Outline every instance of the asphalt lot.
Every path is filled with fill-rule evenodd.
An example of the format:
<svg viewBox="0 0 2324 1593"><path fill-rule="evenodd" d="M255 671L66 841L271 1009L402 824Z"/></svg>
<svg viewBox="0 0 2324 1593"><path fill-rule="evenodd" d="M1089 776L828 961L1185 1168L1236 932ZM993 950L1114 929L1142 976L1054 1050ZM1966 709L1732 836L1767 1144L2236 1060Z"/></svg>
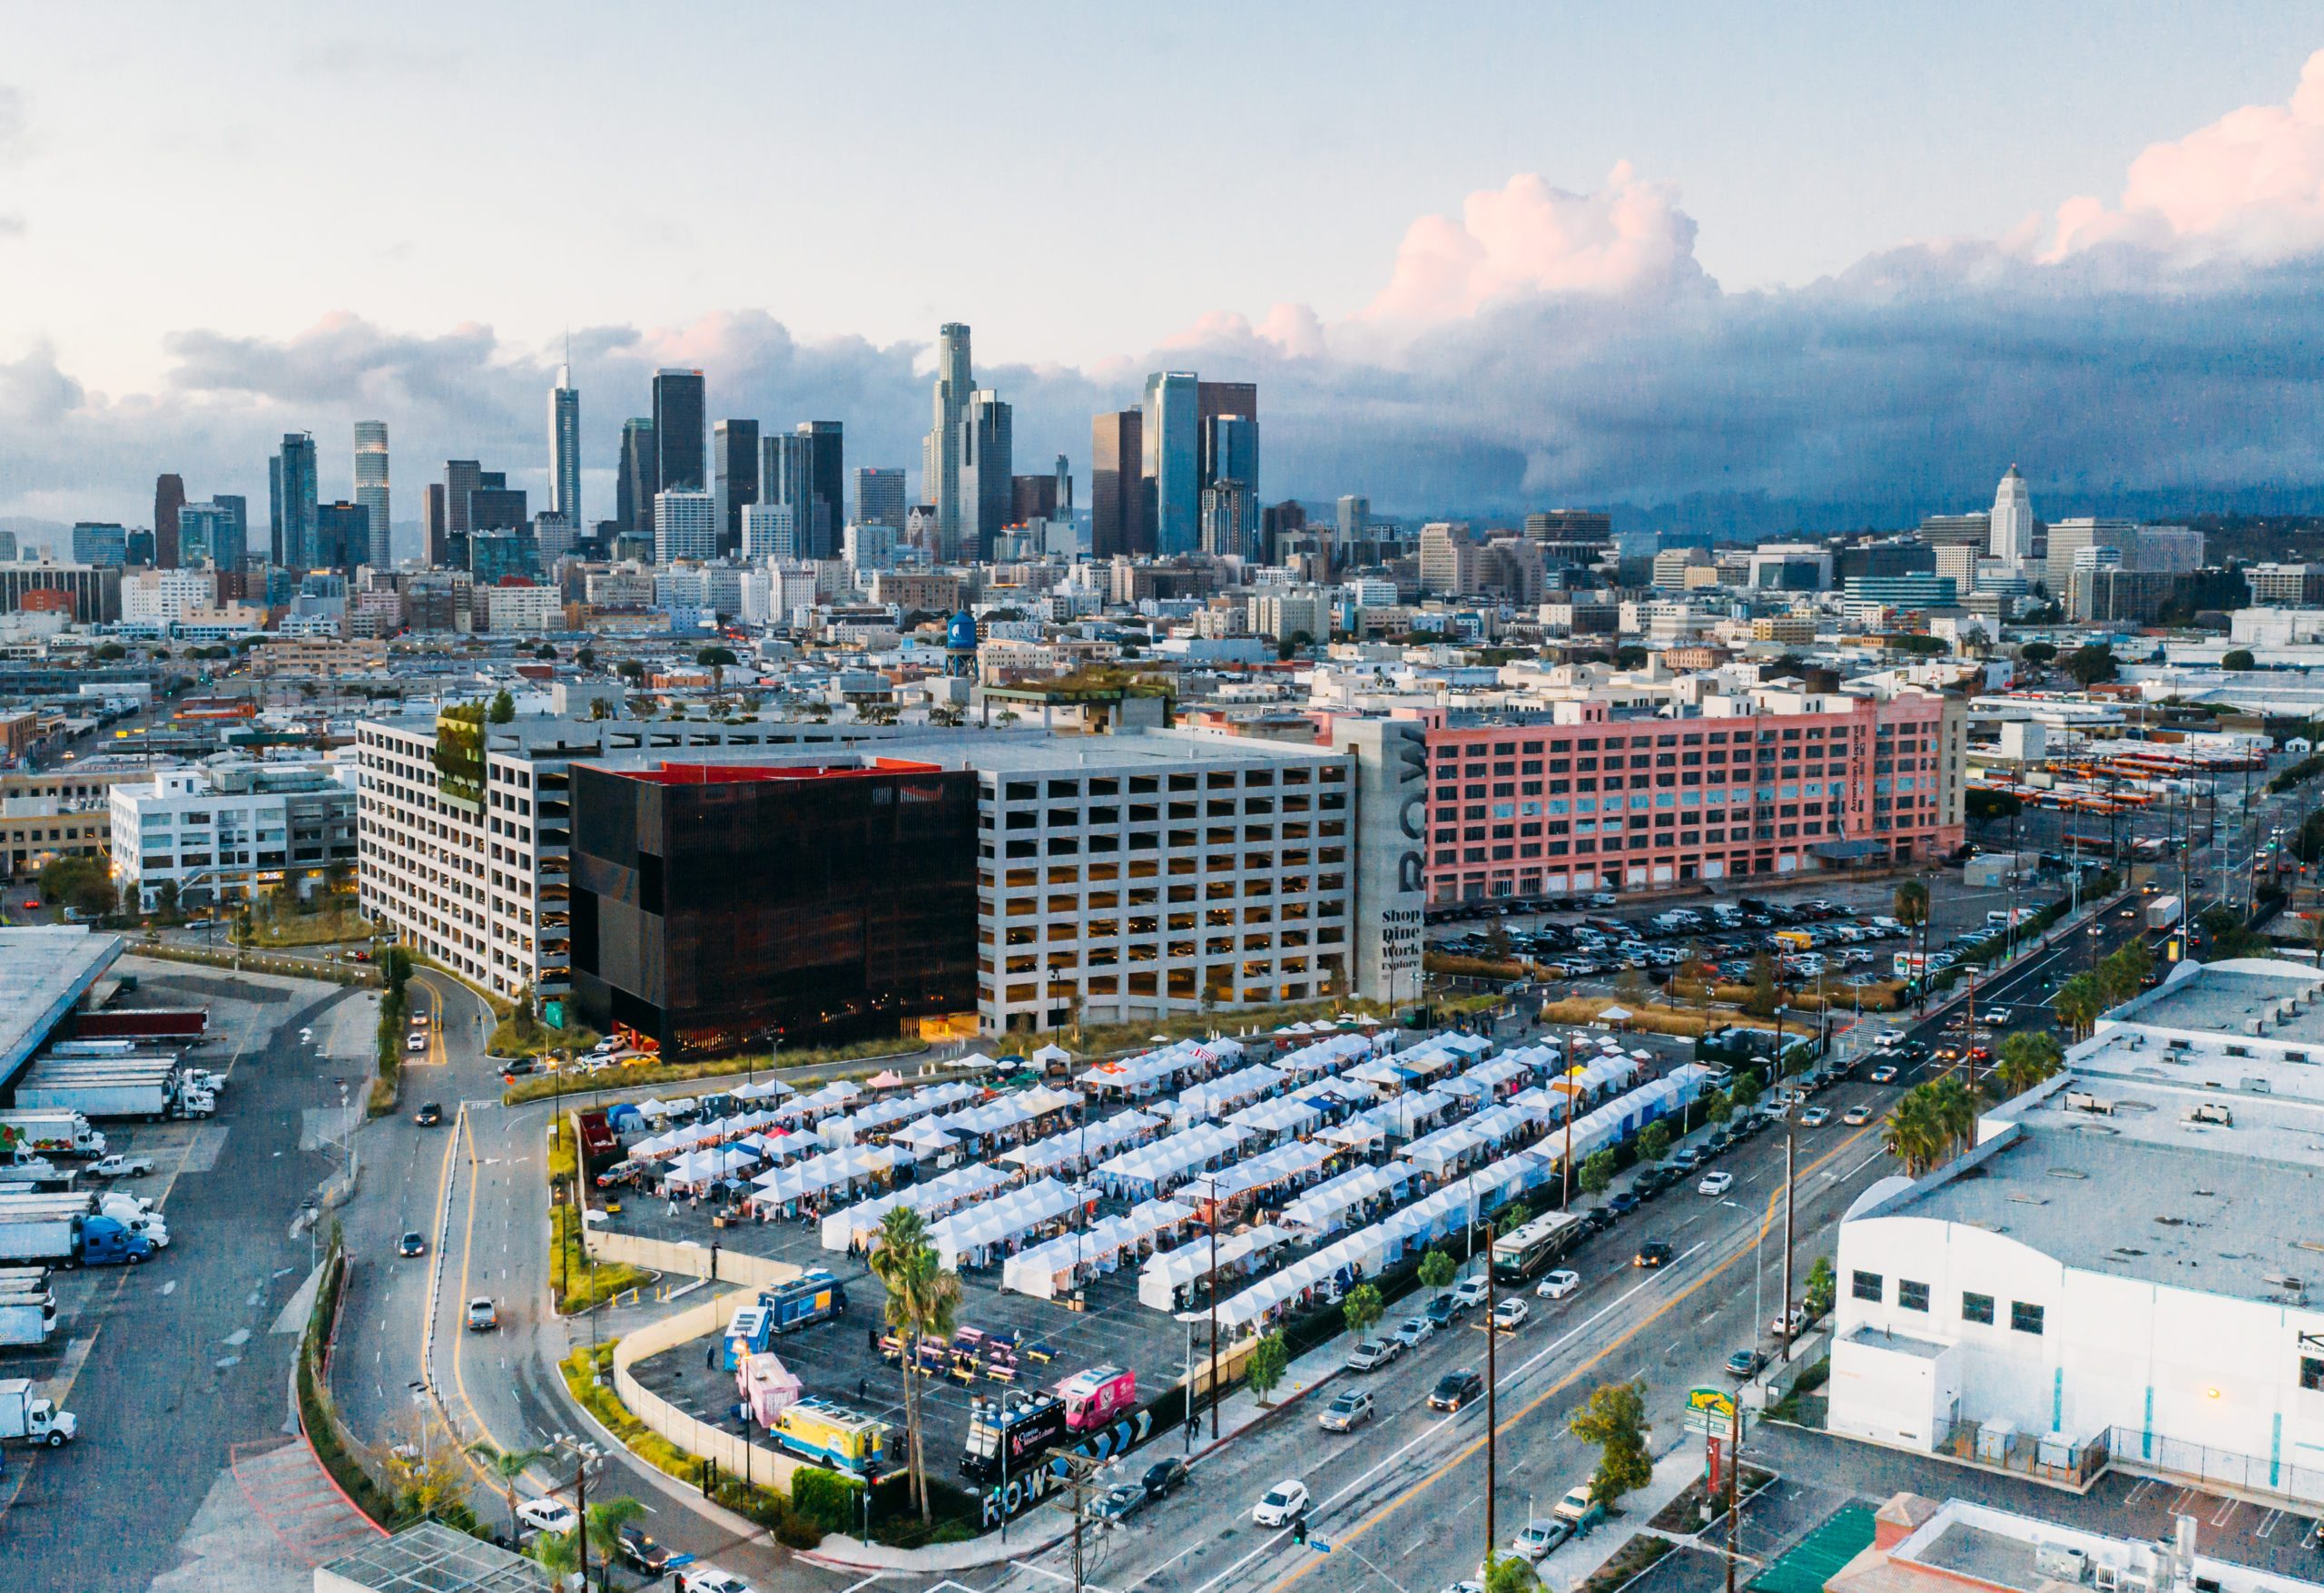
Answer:
<svg viewBox="0 0 2324 1593"><path fill-rule="evenodd" d="M338 1165L339 1080L365 1069L321 1056L299 1032L340 1006L363 1003L364 994L285 979L242 978L127 959L120 969L141 976L138 1005L208 1004L215 1039L196 1054L230 1078L216 1116L200 1124L121 1125L123 1144L160 1163L155 1174L131 1185L164 1209L173 1243L147 1264L61 1274L59 1336L48 1352L7 1363L5 1372L38 1376L81 1421L80 1440L60 1450L8 1454L0 1473L0 1588L51 1587L64 1566L88 1586L140 1588L179 1564L182 1541L205 1500L233 1486L228 1469L238 1450L282 1441L288 1372L304 1316L299 1293L315 1262L313 1240L291 1230L302 1203Z"/></svg>

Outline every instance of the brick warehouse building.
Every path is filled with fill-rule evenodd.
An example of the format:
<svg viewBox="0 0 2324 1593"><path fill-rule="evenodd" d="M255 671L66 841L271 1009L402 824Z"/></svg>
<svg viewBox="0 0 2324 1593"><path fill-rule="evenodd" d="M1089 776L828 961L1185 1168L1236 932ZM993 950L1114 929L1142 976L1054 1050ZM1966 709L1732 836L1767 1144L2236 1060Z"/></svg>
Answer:
<svg viewBox="0 0 2324 1593"><path fill-rule="evenodd" d="M1756 876L1793 876L1847 863L1874 865L1940 858L1961 844L1965 721L1956 703L1911 691L1888 698L1763 688L1740 696L1709 696L1683 717L1615 717L1602 703L1580 703L1546 714L1431 715L1426 735L1429 772L1427 895L1430 903L1590 890L1640 890Z"/></svg>

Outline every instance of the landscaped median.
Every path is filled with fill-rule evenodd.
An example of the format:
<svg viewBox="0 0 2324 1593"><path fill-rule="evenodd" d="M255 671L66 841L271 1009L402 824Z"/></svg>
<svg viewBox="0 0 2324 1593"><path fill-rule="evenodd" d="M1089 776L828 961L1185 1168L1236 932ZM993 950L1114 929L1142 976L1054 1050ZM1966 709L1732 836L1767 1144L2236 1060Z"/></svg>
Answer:
<svg viewBox="0 0 2324 1593"><path fill-rule="evenodd" d="M894 1039L881 1039L848 1047L801 1050L783 1054L776 1067L764 1060L731 1057L698 1063L675 1064L622 1062L604 1071L566 1077L542 1076L518 1079L504 1091L504 1104L513 1106L587 1092L652 1090L664 1086L743 1076L754 1069L810 1088L829 1079L876 1073L883 1067L925 1059L929 1047L924 1042L901 1045ZM831 1068L827 1077L799 1071Z"/></svg>

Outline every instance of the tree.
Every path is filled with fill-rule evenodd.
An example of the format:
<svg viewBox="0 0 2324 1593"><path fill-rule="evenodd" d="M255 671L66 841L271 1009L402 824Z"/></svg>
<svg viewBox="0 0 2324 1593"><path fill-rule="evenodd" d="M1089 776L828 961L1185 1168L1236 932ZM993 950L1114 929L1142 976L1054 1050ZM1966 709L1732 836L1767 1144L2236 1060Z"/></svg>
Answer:
<svg viewBox="0 0 2324 1593"><path fill-rule="evenodd" d="M1666 1123L1659 1120L1649 1123L1639 1133L1637 1148L1640 1160L1646 1162L1659 1161L1669 1153L1671 1143L1670 1130Z"/></svg>
<svg viewBox="0 0 2324 1593"><path fill-rule="evenodd" d="M739 663L737 656L730 648L723 646L707 646L698 651L695 656L695 664L712 670L713 695L719 695L723 691L724 670Z"/></svg>
<svg viewBox="0 0 2324 1593"><path fill-rule="evenodd" d="M2256 670L2258 666L2254 654L2250 649L2237 648L2228 652L2221 657L2221 667L2224 670L2233 672L2245 672Z"/></svg>
<svg viewBox="0 0 2324 1593"><path fill-rule="evenodd" d="M1246 1378L1253 1391L1262 1408L1269 1405L1267 1396L1281 1382L1291 1362L1287 1342L1279 1329L1263 1335L1255 1346L1246 1367Z"/></svg>
<svg viewBox="0 0 2324 1593"><path fill-rule="evenodd" d="M1915 879L1900 882L1895 889L1892 908L1895 918L1909 929L1915 928L1927 921L1930 896L1925 881Z"/></svg>
<svg viewBox="0 0 2324 1593"><path fill-rule="evenodd" d="M1888 646L1894 650L1912 656L1933 657L1947 653L1950 649L1949 644L1941 637L1918 634L1903 634L1888 636L1886 640Z"/></svg>
<svg viewBox="0 0 2324 1593"><path fill-rule="evenodd" d="M1531 1220L1533 1214L1525 1203L1519 1201L1512 1204L1496 1215L1493 1221L1493 1230L1497 1237L1512 1233Z"/></svg>
<svg viewBox="0 0 2324 1593"><path fill-rule="evenodd" d="M104 865L96 859L68 854L53 859L41 869L37 880L43 899L54 903L59 903L93 917L102 917L112 912L117 904L117 894Z"/></svg>
<svg viewBox="0 0 2324 1593"><path fill-rule="evenodd" d="M2044 666L2055 659L2057 655L2057 648L2050 643L2035 641L2024 644L2019 650L2020 657L2025 662L2037 667Z"/></svg>
<svg viewBox="0 0 2324 1593"><path fill-rule="evenodd" d="M575 654L575 662L585 670L593 668L596 661L596 655L593 647L585 644Z"/></svg>
<svg viewBox="0 0 2324 1593"><path fill-rule="evenodd" d="M511 723L515 716L515 703L512 694L505 688L497 693L492 700L487 716L488 723L499 724Z"/></svg>
<svg viewBox="0 0 2324 1593"><path fill-rule="evenodd" d="M2088 643L2075 649L2065 660L2067 671L2084 690L2093 685L2115 679L2118 673L2118 666L2109 643Z"/></svg>
<svg viewBox="0 0 2324 1593"><path fill-rule="evenodd" d="M1925 1086L1916 1086L1901 1096L1890 1111L1883 1130L1883 1147L1903 1165L1907 1175L1918 1177L1942 1162L1945 1145Z"/></svg>
<svg viewBox="0 0 2324 1593"><path fill-rule="evenodd" d="M1741 1004L1743 1011L1753 1017L1771 1018L1781 1004L1781 992L1776 962L1769 953L1762 949L1753 957L1748 991Z"/></svg>
<svg viewBox="0 0 2324 1593"><path fill-rule="evenodd" d="M404 1513L448 1518L469 1514L467 1500L473 1478L461 1460L458 1446L435 1421L416 1412L409 1412L372 1450L369 1457L373 1474L384 1478Z"/></svg>
<svg viewBox="0 0 2324 1593"><path fill-rule="evenodd" d="M1440 1247L1432 1247L1423 1256L1418 1267L1417 1280L1423 1288L1433 1291L1443 1289L1452 1283L1456 1274L1457 1267L1452 1256Z"/></svg>
<svg viewBox="0 0 2324 1593"><path fill-rule="evenodd" d="M1729 1098L1737 1111L1749 1110L1760 1098L1762 1087L1759 1076L1754 1071L1748 1069L1738 1072L1728 1090Z"/></svg>
<svg viewBox="0 0 2324 1593"><path fill-rule="evenodd" d="M1349 1332L1360 1339L1382 1320L1384 1313L1384 1302L1379 1290L1374 1283L1364 1283L1349 1291L1342 1301L1344 1315Z"/></svg>
<svg viewBox="0 0 2324 1593"><path fill-rule="evenodd" d="M1584 1192L1594 1195L1601 1194L1610 1185L1616 1168L1614 1153L1610 1149L1598 1151L1586 1157L1578 1171L1579 1181Z"/></svg>
<svg viewBox="0 0 2324 1593"><path fill-rule="evenodd" d="M885 1319L898 1338L904 1382L905 1411L915 1496L924 1525L931 1519L916 1368L922 1340L950 1341L960 1297L959 1274L942 1267L933 1246L928 1243L924 1220L915 1209L901 1205L885 1214L869 1265L886 1292Z"/></svg>
<svg viewBox="0 0 2324 1593"><path fill-rule="evenodd" d="M2102 995L2109 1008L2125 1001L2138 993L2153 966L2152 956L2142 939L2132 939L2102 961L2096 971Z"/></svg>
<svg viewBox="0 0 2324 1593"><path fill-rule="evenodd" d="M1539 1593L1543 1586L1537 1569L1523 1555L1489 1550L1483 1593Z"/></svg>
<svg viewBox="0 0 2324 1593"><path fill-rule="evenodd" d="M619 676L634 684L641 683L645 677L645 667L639 660L625 658L616 663L615 672Z"/></svg>
<svg viewBox="0 0 2324 1593"><path fill-rule="evenodd" d="M553 644L544 641L534 651L534 656L538 660L553 661L558 656Z"/></svg>
<svg viewBox="0 0 2324 1593"><path fill-rule="evenodd" d="M1837 1283L1835 1267L1829 1256L1818 1256L1809 1269L1805 1281L1804 1306L1808 1319L1815 1320L1828 1314L1835 1304Z"/></svg>
<svg viewBox="0 0 2324 1593"><path fill-rule="evenodd" d="M1705 1115L1708 1121L1724 1126L1733 1118L1735 1108L1728 1092L1713 1089L1705 1099Z"/></svg>
<svg viewBox="0 0 2324 1593"><path fill-rule="evenodd" d="M2063 1048L2054 1036L2043 1031L2019 1031L2005 1037L2000 1046L1998 1063L1992 1077L2003 1098L2011 1098L2033 1089L2059 1072L2063 1065Z"/></svg>
<svg viewBox="0 0 2324 1593"><path fill-rule="evenodd" d="M511 1543L517 1541L521 1535L521 1524L517 1518L517 1500L516 1483L533 1465L548 1457L550 1451L545 1449L500 1450L489 1442L479 1442L470 1446L470 1452L478 1457L501 1486L509 1519Z"/></svg>
<svg viewBox="0 0 2324 1593"><path fill-rule="evenodd" d="M2086 1035L2106 1006L2096 978L2088 972L2069 978L2059 988L2053 998L2053 1010L2058 1021L2077 1039Z"/></svg>
<svg viewBox="0 0 2324 1593"><path fill-rule="evenodd" d="M2023 801L2016 793L1974 785L1964 791L1964 812L1971 821L1982 823L2014 817L2022 811Z"/></svg>
<svg viewBox="0 0 2324 1593"><path fill-rule="evenodd" d="M1632 645L1617 647L1614 656L1614 664L1619 669L1630 670L1642 667L1648 663L1649 654L1645 648Z"/></svg>
<svg viewBox="0 0 2324 1593"><path fill-rule="evenodd" d="M1599 1384L1569 1422L1573 1436L1600 1449L1600 1460L1591 1480L1595 1502L1610 1510L1621 1495L1646 1485L1651 1480L1652 1461L1646 1446L1645 1387L1642 1382Z"/></svg>

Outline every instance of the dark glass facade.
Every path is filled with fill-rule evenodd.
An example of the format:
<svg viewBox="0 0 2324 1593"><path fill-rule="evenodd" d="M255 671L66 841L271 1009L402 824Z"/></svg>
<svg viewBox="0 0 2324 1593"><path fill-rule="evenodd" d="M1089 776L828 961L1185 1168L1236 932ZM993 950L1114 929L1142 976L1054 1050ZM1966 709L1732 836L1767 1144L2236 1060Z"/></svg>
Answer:
<svg viewBox="0 0 2324 1593"><path fill-rule="evenodd" d="M654 494L663 491L705 491L706 428L704 380L703 371L665 369L657 372L653 382L653 426L658 462L654 490L639 499L638 511L650 516Z"/></svg>
<svg viewBox="0 0 2324 1593"><path fill-rule="evenodd" d="M818 1044L888 1034L917 1018L975 1008L977 794L974 773L894 763L863 770L686 765L624 772L576 764L572 772L572 990L585 1021L606 1033L618 1024L656 1039L669 1055L732 1055L780 1038Z"/></svg>

